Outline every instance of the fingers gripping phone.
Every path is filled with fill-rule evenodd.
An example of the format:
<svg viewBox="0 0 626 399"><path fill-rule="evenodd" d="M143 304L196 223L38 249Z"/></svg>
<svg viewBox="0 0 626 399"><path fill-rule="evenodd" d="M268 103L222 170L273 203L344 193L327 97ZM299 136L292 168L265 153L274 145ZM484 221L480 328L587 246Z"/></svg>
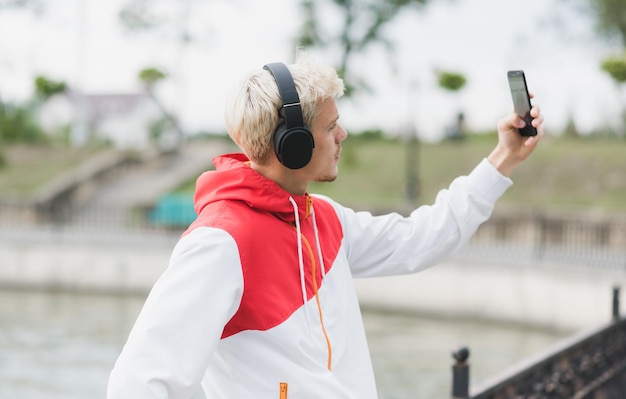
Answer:
<svg viewBox="0 0 626 399"><path fill-rule="evenodd" d="M530 114L531 107L532 107L525 77L524 71L520 70L513 70L507 72L510 89L514 105L514 111L525 121L526 126L518 130L521 136L537 136L537 130L531 123L533 118Z"/></svg>

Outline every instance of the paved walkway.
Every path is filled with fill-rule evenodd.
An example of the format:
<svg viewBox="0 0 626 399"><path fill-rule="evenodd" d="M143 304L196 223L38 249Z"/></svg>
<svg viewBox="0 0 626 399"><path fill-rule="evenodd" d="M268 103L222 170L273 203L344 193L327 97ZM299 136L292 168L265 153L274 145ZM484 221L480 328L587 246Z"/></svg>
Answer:
<svg viewBox="0 0 626 399"><path fill-rule="evenodd" d="M153 159L144 163L131 166L123 172L97 186L91 194L89 199L86 203L93 206L132 206L153 204L161 196L171 190L175 189L188 180L196 178L201 172L213 168L212 158L221 153L234 150L221 140L194 142L187 145L178 153Z"/></svg>
<svg viewBox="0 0 626 399"><path fill-rule="evenodd" d="M136 209L150 209L165 194L176 189L186 182L198 177L200 173L213 168L212 158L222 153L236 151L234 144L229 144L224 140L217 139L208 141L195 141L186 145L177 153L148 160L142 163L132 164L112 173L104 179L99 179L97 183L91 182L80 189L83 193L71 209L68 220L71 225L78 226L100 225L110 229L131 224L136 216Z"/></svg>

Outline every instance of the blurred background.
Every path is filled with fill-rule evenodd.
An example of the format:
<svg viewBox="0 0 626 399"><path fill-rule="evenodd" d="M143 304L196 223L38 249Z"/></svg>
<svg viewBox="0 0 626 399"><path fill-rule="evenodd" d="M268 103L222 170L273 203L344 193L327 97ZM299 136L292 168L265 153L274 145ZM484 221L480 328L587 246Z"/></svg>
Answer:
<svg viewBox="0 0 626 399"><path fill-rule="evenodd" d="M362 1L282 2L220 1L114 0L106 2L86 1L4 0L0 6L1 37L0 80L3 103L24 104L36 91L35 77L65 84L64 90L86 96L146 93L146 83L156 83L150 88L187 134L223 132L223 102L230 89L245 73L274 60L293 62L298 45L338 68L354 90L342 105L342 121L351 132L380 128L391 134L409 122L415 125L421 138L436 142L461 110L469 130L493 129L494 121L511 108L506 82L507 69L525 69L530 88L546 111L546 127L557 136L572 122L582 135L620 130L622 103L616 78L601 67L606 60L623 55L623 26L620 3L595 0L531 0L516 6L488 0L397 1ZM447 72L463 75L465 84L455 87L441 87L440 75ZM163 73L153 80L139 76L144 69L155 69Z"/></svg>
<svg viewBox="0 0 626 399"><path fill-rule="evenodd" d="M626 5L622 0L529 0L515 3L492 0L300 0L296 1L208 0L0 0L0 382L0 397L41 398L86 398L104 396L108 374L152 284L167 265L169 254L178 237L195 216L191 201L196 177L212 167L212 156L237 150L227 137L223 121L224 105L231 88L248 73L271 61L293 62L299 47L337 69L349 88L338 104L349 138L344 142L339 177L334 184L314 184L310 191L325 194L355 209L406 214L417 206L430 203L456 176L467 173L496 145L496 121L513 110L506 70L524 69L530 90L545 116L546 136L535 154L513 174L514 185L500 201L492 219L483 225L467 247L449 262L415 276L357 281L381 399L450 397L452 350L462 344L471 347L472 386L531 356L549 352L552 345L580 331L609 322L612 289L626 283Z"/></svg>

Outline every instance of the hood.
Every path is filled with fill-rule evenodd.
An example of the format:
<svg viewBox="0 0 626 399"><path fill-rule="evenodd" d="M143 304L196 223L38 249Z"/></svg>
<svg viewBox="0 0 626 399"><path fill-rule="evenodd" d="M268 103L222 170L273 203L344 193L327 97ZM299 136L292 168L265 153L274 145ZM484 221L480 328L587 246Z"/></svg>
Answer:
<svg viewBox="0 0 626 399"><path fill-rule="evenodd" d="M209 204L219 201L227 200L244 202L250 207L258 210L272 213L281 219L291 223L295 221L294 207L290 201L290 197L296 202L300 221L309 217L312 199L308 194L302 195L293 195L286 191L273 181L266 178L250 167L250 162L244 154L238 153L220 155L213 159L215 170L205 172L198 177L196 184L196 190L194 196L194 209L199 216L203 209Z"/></svg>

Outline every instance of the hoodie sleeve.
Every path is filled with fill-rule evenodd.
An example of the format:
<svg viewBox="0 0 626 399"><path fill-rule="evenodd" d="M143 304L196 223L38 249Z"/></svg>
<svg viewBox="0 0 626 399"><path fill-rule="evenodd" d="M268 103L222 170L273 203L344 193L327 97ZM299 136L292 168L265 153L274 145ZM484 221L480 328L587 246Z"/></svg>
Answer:
<svg viewBox="0 0 626 399"><path fill-rule="evenodd" d="M407 218L395 213L379 216L373 216L367 212L358 212L335 205L344 229L344 243L353 277L366 277L414 273L441 262L455 253L468 241L482 223L490 217L496 201L512 184L510 179L500 174L485 158L468 176L463 176L454 180L449 188L439 192L434 204L417 208Z"/></svg>
<svg viewBox="0 0 626 399"><path fill-rule="evenodd" d="M173 250L169 265L152 289L120 355L110 375L108 386L108 399L126 399L189 398L197 389L221 336L224 326L236 311L241 300L243 281L237 247L231 236L219 229L203 227L194 230L181 239Z"/></svg>

